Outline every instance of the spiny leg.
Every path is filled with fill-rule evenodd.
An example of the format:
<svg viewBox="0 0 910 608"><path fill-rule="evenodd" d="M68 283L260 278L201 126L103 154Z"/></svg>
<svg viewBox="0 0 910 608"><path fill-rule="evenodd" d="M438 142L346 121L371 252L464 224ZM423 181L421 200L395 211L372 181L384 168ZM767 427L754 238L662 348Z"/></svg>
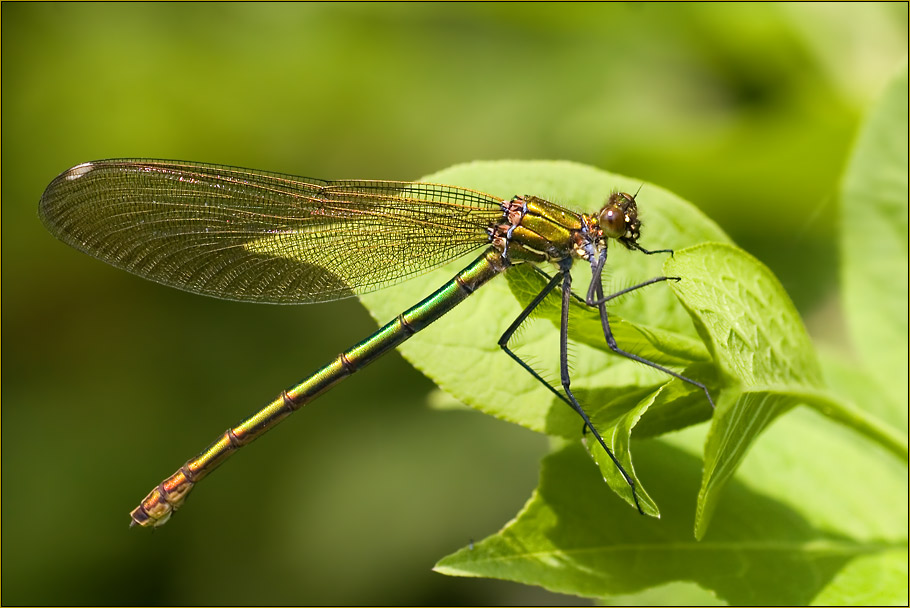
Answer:
<svg viewBox="0 0 910 608"><path fill-rule="evenodd" d="M543 277L545 280L549 281L553 278L544 271L538 267L532 264L531 269ZM574 292L572 292L572 296L575 300L584 305L588 305L585 299L578 295Z"/></svg>
<svg viewBox="0 0 910 608"><path fill-rule="evenodd" d="M551 277L538 267L530 267L548 281L546 285L525 308L505 331L498 341L498 345L517 363L555 395L575 410L575 407L565 395L557 390L534 369L509 348L508 344L514 334L533 312L563 279L568 270L561 270ZM572 296L582 304L586 304L585 300L572 292ZM582 432L588 427L586 417L582 416L585 421Z"/></svg>
<svg viewBox="0 0 910 608"><path fill-rule="evenodd" d="M681 277L672 277L663 276L656 277L635 285L613 293L607 296L594 299L594 292L596 288L593 281L586 298L582 300L587 306L596 307L618 297L655 283L670 280L675 281L679 281Z"/></svg>
<svg viewBox="0 0 910 608"><path fill-rule="evenodd" d="M670 253L672 258L675 252L671 249L651 250L644 249L636 242L631 244L635 249L647 255L650 255L662 253Z"/></svg>
<svg viewBox="0 0 910 608"><path fill-rule="evenodd" d="M646 281L628 288L626 288L607 296L601 300L597 301L593 300L593 282L589 289L586 298L581 297L573 291L571 295L578 302L589 307L596 308L599 303L608 301L654 283L661 282L667 280L679 281L681 277L673 277L661 276ZM554 279L544 271L536 266L531 266L532 269L547 281ZM659 253L663 251L672 251L670 250L662 250L648 253Z"/></svg>
<svg viewBox="0 0 910 608"><path fill-rule="evenodd" d="M681 277L671 277L661 276L619 291L597 300L594 299L595 282L592 281L585 299L572 292L571 296L584 305L595 308L599 305L625 294L655 283L670 280L679 281ZM602 272L606 257L603 252L594 271L598 273ZM551 277L538 267L532 266L533 270L549 281L553 281L556 277ZM661 250L653 251L641 250L647 254L667 252L672 253L672 250ZM519 359L510 351L506 348L507 352L517 361L524 366L524 362ZM583 423L582 434L586 433L588 427L587 423ZM566 398L558 394L567 404L572 405ZM547 293L554 288L548 284ZM714 408L709 394L708 400ZM537 375L533 370L529 370L533 374ZM553 389L548 383L548 388Z"/></svg>
<svg viewBox="0 0 910 608"><path fill-rule="evenodd" d="M508 355L536 379L549 389L552 393L571 406L571 404L562 393L561 393L542 377L528 364L508 347L508 343L513 335L536 308L562 280L564 272L562 270L551 278L542 271L538 270L541 274L549 279L548 283L526 307L506 330L500 338L498 344Z"/></svg>
<svg viewBox="0 0 910 608"><path fill-rule="evenodd" d="M568 399L569 404L583 420L586 427L590 429L593 435L604 449L631 489L634 503L640 514L644 514L638 499L636 488L634 481L607 445L573 394L570 387L570 376L568 362L568 333L569 307L571 295L571 274L566 271L563 275L562 300L560 331L560 367L561 383Z"/></svg>
<svg viewBox="0 0 910 608"><path fill-rule="evenodd" d="M543 385L580 415L584 422L583 428L590 428L593 434L609 456L631 489L635 505L640 513L644 514L638 500L635 483L623 467L595 428L570 389L567 349L569 298L573 296L571 292L571 277L568 266L572 262L566 259L565 266L560 263L560 271L551 278L546 285L520 314L499 339L498 344L507 354ZM528 364L508 347L508 342L521 325L560 282L563 282L560 340L560 369L562 384L566 394L561 393L541 376Z"/></svg>
<svg viewBox="0 0 910 608"><path fill-rule="evenodd" d="M627 358L649 366L690 384L703 390L713 410L715 405L706 386L702 383L682 375L656 363L619 348L612 333L609 323L605 303L617 297L657 282L668 280L680 280L680 277L657 277L604 297L602 281L602 272L606 259L606 249L604 249L592 269L592 280L586 298L586 304L598 307L605 339L608 345L612 351ZM641 249L644 253L650 254L673 250L649 251Z"/></svg>

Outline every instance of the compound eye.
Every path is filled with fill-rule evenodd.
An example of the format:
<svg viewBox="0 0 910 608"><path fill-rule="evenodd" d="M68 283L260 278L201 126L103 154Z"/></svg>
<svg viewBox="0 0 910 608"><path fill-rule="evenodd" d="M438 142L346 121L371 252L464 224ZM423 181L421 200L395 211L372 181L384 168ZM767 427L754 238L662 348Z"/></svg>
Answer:
<svg viewBox="0 0 910 608"><path fill-rule="evenodd" d="M600 212L598 217L600 225L603 231L604 235L610 238L619 238L625 235L627 231L626 214L619 205L613 204L607 204Z"/></svg>

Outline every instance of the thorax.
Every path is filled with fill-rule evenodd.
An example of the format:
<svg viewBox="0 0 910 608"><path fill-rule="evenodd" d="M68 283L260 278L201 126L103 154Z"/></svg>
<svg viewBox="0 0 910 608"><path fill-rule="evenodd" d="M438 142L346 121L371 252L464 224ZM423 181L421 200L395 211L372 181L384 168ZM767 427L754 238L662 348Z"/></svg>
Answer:
<svg viewBox="0 0 910 608"><path fill-rule="evenodd" d="M489 230L491 243L513 263L530 262L559 262L571 258L587 259L589 251L595 248L601 239L600 231L595 220L589 216L571 211L544 199L534 196L517 196L503 204L503 216L500 222L491 226Z"/></svg>

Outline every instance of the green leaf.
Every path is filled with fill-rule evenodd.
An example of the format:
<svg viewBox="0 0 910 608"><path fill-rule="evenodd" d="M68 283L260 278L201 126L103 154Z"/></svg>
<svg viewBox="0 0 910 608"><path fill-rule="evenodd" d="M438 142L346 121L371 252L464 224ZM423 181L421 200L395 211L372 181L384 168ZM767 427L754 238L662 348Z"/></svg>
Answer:
<svg viewBox="0 0 910 608"><path fill-rule="evenodd" d="M831 419L847 426L874 441L906 463L909 455L907 436L894 427L879 419L845 399L829 391L812 388L790 387L754 387L752 391L783 395L816 409L820 413Z"/></svg>
<svg viewBox="0 0 910 608"><path fill-rule="evenodd" d="M728 387L719 401L705 444L705 465L696 518L696 537L704 536L722 489L735 472L759 434L776 418L796 405L802 403L876 441L905 461L907 457L907 439L887 424L823 388L820 366L814 349L796 310L772 273L759 262L744 252L730 245L706 244L680 251L664 264L667 272L684 278L673 285L706 341L718 368L726 375Z"/></svg>
<svg viewBox="0 0 910 608"><path fill-rule="evenodd" d="M907 472L894 460L880 464L879 455L853 434L838 433L837 427L807 409L786 417L771 429L727 489L725 501L717 508L711 530L700 543L692 538L690 525L701 475L700 448L703 432L695 427L663 439L640 442L636 465L653 484L653 496L663 507L660 521L636 515L591 476L589 459L575 443L563 445L543 460L539 487L517 517L500 532L441 560L435 570L452 575L493 577L542 586L553 591L600 598L634 593L676 581L691 581L731 604L808 604L814 600L844 598L844 581L853 580L853 568L865 569L864 559L874 560L884 569L854 589L856 597L898 598L906 594L906 563L890 556L906 549Z"/></svg>
<svg viewBox="0 0 910 608"><path fill-rule="evenodd" d="M819 346L819 354L826 386L841 398L860 405L866 413L880 418L894 430L902 433L905 439L907 435L907 408L895 408L879 383L867 373L865 369L843 353Z"/></svg>
<svg viewBox="0 0 910 608"><path fill-rule="evenodd" d="M507 280L494 280L417 337L398 347L404 357L457 400L494 416L552 435L580 438L582 425L578 415L507 356L497 345L497 340L542 286L542 277L528 268L519 266L506 272ZM639 199L643 246L654 249L679 248L706 240L727 240L718 227L688 203L657 187L570 162L477 162L454 167L420 180L465 186L507 198L517 194L535 194L579 211L596 212L613 190L640 191ZM628 433L638 416L627 412L671 377L606 351L599 320L592 320L589 311L573 306L571 335L583 337L572 348L572 383L603 436L613 435L616 425ZM617 313L617 340L631 350L678 364L709 359L687 315L666 285L658 284L620 298L610 308ZM378 321L385 322L428 295L466 265L470 257L403 284L361 298ZM532 320L524 325L515 340L515 350L558 387L558 329L551 323ZM609 293L659 275L663 255L646 255L614 246L610 251L605 288ZM617 491L632 503L630 490L602 453L603 474ZM676 428L704 419L705 412L691 407L672 418ZM591 270L582 262L572 270L579 291L587 289ZM618 456L633 476L627 437L616 440L624 447ZM631 391L637 394L639 400L618 399ZM541 316L552 318L548 301ZM663 425L651 424L652 431Z"/></svg>
<svg viewBox="0 0 910 608"><path fill-rule="evenodd" d="M853 560L842 569L825 589L813 600L812 605L821 606L843 605L848 606L899 606L908 604L907 580L908 574L908 551L904 548L859 557Z"/></svg>
<svg viewBox="0 0 910 608"><path fill-rule="evenodd" d="M631 437L632 429L654 401L657 393L652 393L643 399L635 391L599 402L609 404L610 409L619 410L619 414L609 418L599 411L596 420L592 418L595 428L604 429L602 436L615 457L634 481L639 504L644 514L660 518L659 508L638 478L632 461L631 448ZM635 499L627 482L599 442L586 436L584 444L589 453L594 459L605 480L612 489L630 505L635 505ZM586 403L597 403L587 395L582 394Z"/></svg>
<svg viewBox="0 0 910 608"><path fill-rule="evenodd" d="M906 427L908 394L908 73L905 62L866 120L861 130L844 177L841 193L841 224L840 229L842 294L846 319L852 340L868 373L877 380L890 399L891 407L900 412Z"/></svg>
<svg viewBox="0 0 910 608"><path fill-rule="evenodd" d="M630 451L632 428L639 438L686 426L709 415L702 396L689 385L605 351L597 317L574 303L571 312L573 388L629 473L649 480L650 494L637 482L645 511L655 515L660 502L661 521L643 517L628 507L630 491L599 447L591 450L610 486L603 484L585 451L573 441L544 460L540 486L522 512L501 533L443 560L436 569L449 574L496 577L544 586L552 590L598 597L632 593L686 579L732 603L807 603L829 590L827 584L857 558L885 553L906 542L906 498L906 472L894 460L880 463L880 454L855 436L836 434L824 420L804 423L796 411L767 430L747 462L741 460L760 430L795 403L815 401L820 412L842 404L825 393L813 348L789 299L767 268L734 247L720 244L682 247L726 237L696 210L661 189L646 185L639 200L645 220L643 246L678 250L661 273L661 257L610 249L608 293L666 273L683 277L679 283L652 286L619 299L609 307L623 346L665 362L724 391L704 449L708 455L703 476L697 427L660 440L637 441L634 467ZM493 281L400 349L406 358L460 402L535 430L573 439L581 436L581 422L570 409L499 350L497 340L543 283L540 275L521 267L506 272L507 281ZM503 162L463 165L424 179L467 186L503 197L532 192L579 210L595 210L612 189L635 190L637 182L571 163ZM555 308L549 300L516 336L515 349L549 379L555 376L559 332L553 322ZM378 320L387 321L450 279L468 259L363 299ZM578 292L586 287L590 271L579 263L573 271ZM704 541L696 542L690 534L693 518ZM718 505L717 493L727 483L726 500ZM839 409L842 419L857 413L848 407ZM861 491L844 480L863 480ZM868 500L867 491L888 500ZM742 463L736 480L729 476Z"/></svg>
<svg viewBox="0 0 910 608"><path fill-rule="evenodd" d="M705 447L705 466L696 519L696 537L703 538L722 489L729 480L759 434L772 420L795 405L796 401L789 393L757 389L769 385L788 387L820 387L821 373L814 349L794 306L774 275L760 262L734 246L722 244L704 244L680 251L663 265L667 274L683 277L672 287L692 317L731 388L719 399Z"/></svg>
<svg viewBox="0 0 910 608"><path fill-rule="evenodd" d="M813 345L791 300L771 271L759 261L742 250L732 245L710 243L696 246L678 252L664 263L664 272L684 279L670 284L695 321L717 364L730 380L747 386L755 384L787 384L819 386L821 375Z"/></svg>

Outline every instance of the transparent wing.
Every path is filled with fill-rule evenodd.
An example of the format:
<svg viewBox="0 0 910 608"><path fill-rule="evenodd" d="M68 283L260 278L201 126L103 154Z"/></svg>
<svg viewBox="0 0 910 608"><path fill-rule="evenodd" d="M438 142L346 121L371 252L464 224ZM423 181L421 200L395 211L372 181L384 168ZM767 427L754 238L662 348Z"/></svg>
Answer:
<svg viewBox="0 0 910 608"><path fill-rule="evenodd" d="M373 291L434 268L487 242L486 228L501 216L501 198L453 186L393 181L326 181L201 163L126 159L91 162L73 167L56 178L43 193L38 213L48 230L67 244L117 267L162 284L223 299L278 303L321 302Z"/></svg>

